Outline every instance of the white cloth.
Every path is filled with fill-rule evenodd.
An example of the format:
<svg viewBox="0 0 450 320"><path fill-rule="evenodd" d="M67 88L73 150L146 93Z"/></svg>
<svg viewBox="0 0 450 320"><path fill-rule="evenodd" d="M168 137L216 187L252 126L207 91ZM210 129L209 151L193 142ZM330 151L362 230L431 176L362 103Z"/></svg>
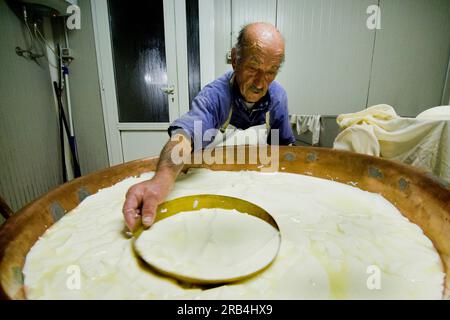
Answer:
<svg viewBox="0 0 450 320"><path fill-rule="evenodd" d="M450 106L437 106L439 107L434 107L426 110L419 114L416 118L419 119L440 120L450 120Z"/></svg>
<svg viewBox="0 0 450 320"><path fill-rule="evenodd" d="M299 115L292 114L290 117L290 122L295 126L298 136L308 131L312 133L312 145L316 145L319 143L321 127L321 115Z"/></svg>
<svg viewBox="0 0 450 320"><path fill-rule="evenodd" d="M385 105L376 105L359 112L340 115L337 119L338 124L344 130L335 138L334 148L372 155L399 161L425 169L450 182L450 150L449 141L450 121L440 121L423 119L405 118L399 117L391 106Z"/></svg>

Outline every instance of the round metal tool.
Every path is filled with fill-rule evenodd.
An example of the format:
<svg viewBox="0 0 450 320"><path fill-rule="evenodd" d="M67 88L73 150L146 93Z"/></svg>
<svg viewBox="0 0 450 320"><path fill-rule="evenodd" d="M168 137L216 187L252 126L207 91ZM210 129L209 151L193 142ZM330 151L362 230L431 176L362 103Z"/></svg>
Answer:
<svg viewBox="0 0 450 320"><path fill-rule="evenodd" d="M203 194L177 198L163 203L158 208L155 223L162 220L170 217L179 213L197 211L203 209L215 209L236 210L237 212L250 215L260 219L271 225L278 232L277 245L277 249L266 263L253 272L232 277L210 279L203 279L199 277L188 276L175 273L173 270L165 270L149 261L144 258L142 253L134 246L136 252L150 267L162 274L181 281L196 284L203 285L222 284L244 280L253 276L265 270L275 259L278 254L281 242L281 236L278 225L271 215L264 209L250 202L237 198L218 195ZM144 230L141 226L134 234L135 242ZM146 232L152 232L150 227Z"/></svg>

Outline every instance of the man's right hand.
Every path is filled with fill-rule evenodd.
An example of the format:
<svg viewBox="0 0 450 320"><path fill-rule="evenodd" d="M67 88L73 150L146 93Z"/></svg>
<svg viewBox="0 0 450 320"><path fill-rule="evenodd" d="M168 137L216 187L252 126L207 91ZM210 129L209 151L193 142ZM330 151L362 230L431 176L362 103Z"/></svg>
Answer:
<svg viewBox="0 0 450 320"><path fill-rule="evenodd" d="M126 195L126 199L123 208L123 213L126 224L131 231L135 231L141 222L146 227L150 227L153 223L156 217L156 212L157 208L166 198L174 185L177 177L183 167L183 161L175 163L172 158L172 151L176 150L175 154L179 157L190 157L191 149L191 141L183 134L174 134L174 136L167 142L162 151L158 162L157 169L154 176L151 180L145 181L132 186L128 191ZM177 145L181 148L174 149Z"/></svg>
<svg viewBox="0 0 450 320"><path fill-rule="evenodd" d="M133 231L142 223L146 227L150 227L153 223L156 217L156 212L158 205L164 201L172 188L173 183L171 179L163 179L156 176L150 180L139 183L130 187L126 195L126 199L123 208L123 213L126 224L131 231Z"/></svg>

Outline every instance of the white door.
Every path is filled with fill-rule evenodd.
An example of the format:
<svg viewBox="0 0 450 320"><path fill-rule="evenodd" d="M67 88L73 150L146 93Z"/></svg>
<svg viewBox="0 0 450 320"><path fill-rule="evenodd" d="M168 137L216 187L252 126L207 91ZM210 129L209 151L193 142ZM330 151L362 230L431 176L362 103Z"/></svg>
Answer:
<svg viewBox="0 0 450 320"><path fill-rule="evenodd" d="M185 0L158 0L138 2L134 4L120 0L96 0L91 2L98 63L110 163L112 165L140 158L158 155L168 138L167 130L171 122L189 110Z"/></svg>

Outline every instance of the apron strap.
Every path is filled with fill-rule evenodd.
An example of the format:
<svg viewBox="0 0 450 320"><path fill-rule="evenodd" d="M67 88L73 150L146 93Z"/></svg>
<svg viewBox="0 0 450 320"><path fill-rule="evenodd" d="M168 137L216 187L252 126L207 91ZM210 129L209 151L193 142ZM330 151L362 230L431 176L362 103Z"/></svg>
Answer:
<svg viewBox="0 0 450 320"><path fill-rule="evenodd" d="M221 133L223 134L227 128L231 120L232 115L233 111L233 102L231 102L230 107L230 111L226 121L224 122L220 128ZM232 96L232 90L234 82L235 76L234 72L229 82L230 94L231 98Z"/></svg>
<svg viewBox="0 0 450 320"><path fill-rule="evenodd" d="M270 131L270 113L271 112L267 111L265 117L265 122L267 131Z"/></svg>
<svg viewBox="0 0 450 320"><path fill-rule="evenodd" d="M223 133L224 133L229 124L230 123L233 111L233 105L230 106L230 111L227 119L225 123L220 127L220 131Z"/></svg>

